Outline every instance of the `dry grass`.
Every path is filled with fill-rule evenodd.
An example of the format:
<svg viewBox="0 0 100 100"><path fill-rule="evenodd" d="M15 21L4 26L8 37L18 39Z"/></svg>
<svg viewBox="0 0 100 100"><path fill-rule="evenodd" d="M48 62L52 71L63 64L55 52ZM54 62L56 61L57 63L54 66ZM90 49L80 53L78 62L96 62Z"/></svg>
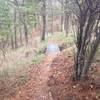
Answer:
<svg viewBox="0 0 100 100"><path fill-rule="evenodd" d="M36 63L40 63L39 59L40 60L45 56L41 56L41 54L39 54L40 49L41 50L46 47L46 45L50 42L48 41L54 40L57 44L64 43L68 43L66 44L72 43L73 45L73 37L71 36L67 37L66 38L65 33L62 33L58 32L54 34L53 33L53 37L52 35L49 35L46 37L46 41L41 42L40 39L40 37L32 37L32 36L30 37L28 45L26 47L25 45L21 47L16 50L10 50L12 49L7 50L5 58L5 60L2 54L2 52L0 52L0 70L1 74L3 72L5 72L9 74L16 73L16 71L18 71L22 70L26 68L33 63L34 62L32 62L34 58L36 62ZM37 52L38 54L36 54Z"/></svg>
<svg viewBox="0 0 100 100"><path fill-rule="evenodd" d="M0 52L0 72L3 73L1 72L5 71L9 73L13 73L17 71L18 70L24 70L22 69L28 66L32 63L32 60L36 52L36 48L38 48L37 42L39 42L39 41L35 39L33 42L33 40L31 41L30 39L28 46L25 46L25 45L21 47L16 50L10 50L12 49L8 50L7 51L5 56L5 60L2 54L2 52Z"/></svg>

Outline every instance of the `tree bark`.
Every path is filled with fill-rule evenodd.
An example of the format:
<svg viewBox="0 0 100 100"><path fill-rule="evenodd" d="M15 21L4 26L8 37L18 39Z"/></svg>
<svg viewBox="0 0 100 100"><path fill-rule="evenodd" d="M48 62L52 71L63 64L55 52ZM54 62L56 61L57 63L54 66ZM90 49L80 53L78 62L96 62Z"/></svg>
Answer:
<svg viewBox="0 0 100 100"><path fill-rule="evenodd" d="M42 32L42 36L41 40L45 40L46 28L46 1L45 0L41 0L43 1L43 5L42 9L43 13L42 14L43 26Z"/></svg>
<svg viewBox="0 0 100 100"><path fill-rule="evenodd" d="M68 4L68 0L65 0L64 13L64 18L65 16L64 21L64 29L66 33L66 38L68 36L69 26L69 13L67 11L68 7L67 9Z"/></svg>
<svg viewBox="0 0 100 100"><path fill-rule="evenodd" d="M69 16L66 12L65 14L65 18L64 27L66 34L66 38L68 36L69 26Z"/></svg>
<svg viewBox="0 0 100 100"><path fill-rule="evenodd" d="M95 7L94 8L94 4L97 5L98 5L99 2L100 4L100 2L93 1L89 2L88 6L86 1L83 2L83 6L81 8L81 6L78 1L78 0L77 1L77 3L79 7L80 11L79 24L79 28L77 36L77 54L75 64L76 62L76 68L75 66L76 70L75 68L76 72L76 79L78 80L82 80L87 77L88 73L90 67L95 54L100 43L100 32L96 32L95 31L97 29L99 24L97 23L97 25L94 24L98 21L97 20L100 22L100 15L99 13L95 15L92 16L92 15L97 8L98 10L97 6ZM93 34L94 36L94 31L95 33L95 40L94 38L93 43L91 43L92 37ZM89 52L87 52L88 48L90 48ZM92 48L91 47L92 44Z"/></svg>
<svg viewBox="0 0 100 100"><path fill-rule="evenodd" d="M52 19L51 24L51 32L53 35L53 30L54 18L53 10L51 8L52 12L51 19ZM52 0L51 2L51 7L52 5Z"/></svg>
<svg viewBox="0 0 100 100"><path fill-rule="evenodd" d="M24 27L25 35L26 44L28 44L28 31L26 23L24 23Z"/></svg>
<svg viewBox="0 0 100 100"><path fill-rule="evenodd" d="M14 32L15 44L15 49L18 48L17 39L17 34L16 21L16 7L14 10Z"/></svg>
<svg viewBox="0 0 100 100"><path fill-rule="evenodd" d="M14 49L14 42L13 35L11 35L11 48Z"/></svg>
<svg viewBox="0 0 100 100"><path fill-rule="evenodd" d="M22 29L20 25L19 29L20 33L20 44L22 45L23 44L22 35Z"/></svg>

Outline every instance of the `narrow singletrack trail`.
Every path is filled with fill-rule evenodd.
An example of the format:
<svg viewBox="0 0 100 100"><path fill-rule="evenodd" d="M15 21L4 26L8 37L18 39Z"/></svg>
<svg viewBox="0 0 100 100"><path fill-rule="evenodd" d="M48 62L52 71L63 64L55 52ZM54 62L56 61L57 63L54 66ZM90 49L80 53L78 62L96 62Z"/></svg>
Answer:
<svg viewBox="0 0 100 100"><path fill-rule="evenodd" d="M51 93L49 90L48 82L49 78L50 74L51 76L50 71L51 70L50 63L51 65L53 58L54 60L55 55L48 55L44 60L44 61L39 67L35 75L35 79L36 80L32 79L26 83L26 85L20 88L18 93L14 99L10 99L13 100L53 100ZM34 77L34 73L31 73L33 77Z"/></svg>
<svg viewBox="0 0 100 100"><path fill-rule="evenodd" d="M44 62L44 65L40 68L39 75L37 79L37 85L35 89L36 93L35 91L34 98L34 100L53 100L51 94L49 90L48 84L47 84L50 74L50 68L51 70L50 65L51 63L53 58L55 57L53 56L48 56Z"/></svg>

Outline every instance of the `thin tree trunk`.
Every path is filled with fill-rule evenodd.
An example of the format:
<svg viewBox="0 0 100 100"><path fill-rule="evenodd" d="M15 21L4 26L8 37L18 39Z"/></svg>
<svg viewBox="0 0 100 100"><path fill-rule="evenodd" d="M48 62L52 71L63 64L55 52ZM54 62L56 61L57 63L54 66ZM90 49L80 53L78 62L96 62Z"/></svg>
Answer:
<svg viewBox="0 0 100 100"><path fill-rule="evenodd" d="M43 0L43 10L42 8L43 12L42 17L43 23L42 36L41 40L45 40L46 28L46 2L47 1Z"/></svg>
<svg viewBox="0 0 100 100"><path fill-rule="evenodd" d="M22 22L24 29L24 33L26 44L27 46L28 42L28 31L26 19L26 14L24 12L22 15L22 19L20 16L20 21ZM22 0L23 6L24 4L24 2L26 1Z"/></svg>
<svg viewBox="0 0 100 100"><path fill-rule="evenodd" d="M28 31L26 23L24 23L24 27L25 35L26 44L28 44Z"/></svg>
<svg viewBox="0 0 100 100"><path fill-rule="evenodd" d="M18 46L17 41L17 35L16 22L16 7L14 10L14 31L15 43L15 50Z"/></svg>
<svg viewBox="0 0 100 100"><path fill-rule="evenodd" d="M51 21L52 19L51 24L51 32L53 35L53 29L54 19L53 8L52 10L53 7L52 0L50 1L51 9Z"/></svg>
<svg viewBox="0 0 100 100"><path fill-rule="evenodd" d="M5 46L5 42L3 38L2 37L1 45L1 49L3 56L5 62L6 59L6 53Z"/></svg>
<svg viewBox="0 0 100 100"><path fill-rule="evenodd" d="M13 35L11 35L11 48L14 49L14 42Z"/></svg>
<svg viewBox="0 0 100 100"><path fill-rule="evenodd" d="M21 25L22 27L21 20L21 12L19 7L20 5L19 6L19 1L17 0L15 0L15 4L17 7L18 14L19 20L18 19L19 23L19 27L20 39L20 43L22 46L22 30ZM21 1L24 2L24 1L25 0Z"/></svg>
<svg viewBox="0 0 100 100"><path fill-rule="evenodd" d="M52 12L52 18L51 27L51 31L53 35L53 22L54 24L53 15L53 10Z"/></svg>
<svg viewBox="0 0 100 100"><path fill-rule="evenodd" d="M66 36L68 36L69 26L69 16L66 12L65 14L65 18L64 27L66 34Z"/></svg>
<svg viewBox="0 0 100 100"><path fill-rule="evenodd" d="M66 33L66 36L68 36L69 26L69 15L67 11L68 2L69 1L65 0L64 13L64 18L65 16L64 20L65 18L64 23L64 29Z"/></svg>
<svg viewBox="0 0 100 100"><path fill-rule="evenodd" d="M64 19L63 15L61 15L61 33L63 30L63 21Z"/></svg>
<svg viewBox="0 0 100 100"><path fill-rule="evenodd" d="M19 29L20 33L20 44L22 45L23 44L22 35L22 29L20 25Z"/></svg>
<svg viewBox="0 0 100 100"><path fill-rule="evenodd" d="M42 36L42 40L46 40L45 39L46 27L46 16L42 16L43 20L43 27Z"/></svg>
<svg viewBox="0 0 100 100"><path fill-rule="evenodd" d="M25 36L26 46L28 43L28 30L26 21L26 17L25 19L26 15L24 13L23 16L23 20L22 18L23 22L22 20L23 23Z"/></svg>
<svg viewBox="0 0 100 100"><path fill-rule="evenodd" d="M62 0L61 11L62 11L61 18L61 31L62 33L63 29L64 17L63 13L64 7L64 0Z"/></svg>
<svg viewBox="0 0 100 100"><path fill-rule="evenodd" d="M38 29L40 26L40 17L41 16L37 15L37 25Z"/></svg>

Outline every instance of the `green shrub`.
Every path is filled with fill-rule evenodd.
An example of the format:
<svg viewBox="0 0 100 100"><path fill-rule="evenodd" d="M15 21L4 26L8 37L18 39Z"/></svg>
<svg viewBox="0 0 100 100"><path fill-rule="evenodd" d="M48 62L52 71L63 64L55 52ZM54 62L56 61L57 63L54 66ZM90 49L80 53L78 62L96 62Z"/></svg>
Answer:
<svg viewBox="0 0 100 100"><path fill-rule="evenodd" d="M45 54L39 54L39 53L35 55L32 62L34 63L32 64L40 64L43 60L44 57L45 59Z"/></svg>

